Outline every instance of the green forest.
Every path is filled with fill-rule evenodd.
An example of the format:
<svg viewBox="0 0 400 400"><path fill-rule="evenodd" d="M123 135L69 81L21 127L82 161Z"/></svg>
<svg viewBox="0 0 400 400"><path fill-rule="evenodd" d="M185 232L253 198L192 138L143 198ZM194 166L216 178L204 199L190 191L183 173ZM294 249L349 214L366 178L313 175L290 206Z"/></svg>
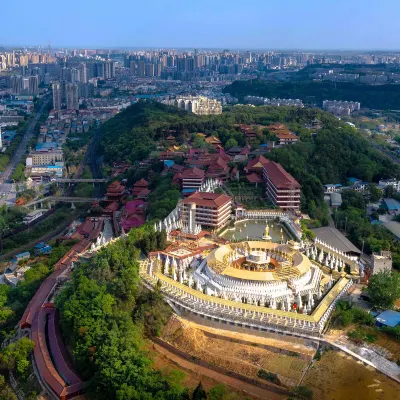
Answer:
<svg viewBox="0 0 400 400"><path fill-rule="evenodd" d="M224 89L224 93L229 93L241 100L244 96L251 95L272 98L290 98L301 99L304 103L322 105L323 100L332 100L355 101L360 102L363 108L367 108L384 110L393 109L400 110L400 86L395 84L373 85L368 85L359 83L345 82L331 82L327 81L319 82L314 82L308 78L302 81L280 82L261 80L235 81Z"/></svg>
<svg viewBox="0 0 400 400"><path fill-rule="evenodd" d="M126 238L118 241L104 249L88 262L74 269L71 281L67 283L58 295L55 303L61 314L60 322L65 340L71 346L75 366L88 386L87 397L100 400L121 399L189 399L187 390L183 384L184 375L178 371L171 371L168 375L152 368L152 361L146 346L146 338L158 335L170 316L171 310L163 301L160 291L149 292L139 284L139 258L141 250L145 252L165 247L165 234L156 233L148 224L140 228L132 230Z"/></svg>

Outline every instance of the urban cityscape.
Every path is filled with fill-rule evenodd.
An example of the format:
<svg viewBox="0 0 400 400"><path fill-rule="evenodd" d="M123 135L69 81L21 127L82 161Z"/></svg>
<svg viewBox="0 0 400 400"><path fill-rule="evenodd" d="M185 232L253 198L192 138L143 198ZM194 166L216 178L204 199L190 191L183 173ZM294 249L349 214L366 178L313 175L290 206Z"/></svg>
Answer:
<svg viewBox="0 0 400 400"><path fill-rule="evenodd" d="M139 4L73 3L56 25L53 3L35 8L25 1L5 6L5 16L21 14L21 27L15 31L6 17L0 49L0 399L197 400L281 399L350 400L397 400L400 383L400 55L393 38L399 4L389 0L385 15L356 0L335 5L301 4L290 0L286 6L253 0L247 5L234 1L229 8L223 4ZM336 19L341 5L354 13L352 24ZM44 25L27 27L34 16ZM386 23L378 22L379 15L388 19Z"/></svg>

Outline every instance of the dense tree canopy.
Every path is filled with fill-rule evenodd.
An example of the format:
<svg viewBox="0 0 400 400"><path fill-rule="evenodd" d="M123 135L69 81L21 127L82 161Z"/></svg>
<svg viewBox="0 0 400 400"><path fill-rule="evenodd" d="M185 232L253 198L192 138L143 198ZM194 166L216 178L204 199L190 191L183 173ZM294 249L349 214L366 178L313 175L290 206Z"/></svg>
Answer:
<svg viewBox="0 0 400 400"><path fill-rule="evenodd" d="M64 336L71 346L75 364L84 379L89 381L89 391L99 399L183 399L186 392L181 384L182 380L178 373L167 377L152 369L152 363L146 350L144 336L158 334L169 316L170 310L163 302L159 292L151 293L139 286L138 261L140 252L147 240L152 244L155 233L152 228L146 225L130 232L126 239L122 239L104 249L86 264L82 264L74 270L72 279L56 298L56 305L61 311L61 323Z"/></svg>
<svg viewBox="0 0 400 400"><path fill-rule="evenodd" d="M252 95L270 98L297 98L302 100L306 103L315 103L320 106L325 99L333 100L354 101L361 102L362 106L366 108L381 109L399 109L400 105L400 88L396 85L391 84L377 85L370 85L348 82L315 82L311 80L306 75L305 80L293 82L275 82L264 80L235 81L224 89L225 92L240 98L247 95Z"/></svg>
<svg viewBox="0 0 400 400"><path fill-rule="evenodd" d="M368 283L367 290L370 297L371 302L374 306L385 309L393 308L395 302L400 296L400 273L396 272L384 271L371 276Z"/></svg>

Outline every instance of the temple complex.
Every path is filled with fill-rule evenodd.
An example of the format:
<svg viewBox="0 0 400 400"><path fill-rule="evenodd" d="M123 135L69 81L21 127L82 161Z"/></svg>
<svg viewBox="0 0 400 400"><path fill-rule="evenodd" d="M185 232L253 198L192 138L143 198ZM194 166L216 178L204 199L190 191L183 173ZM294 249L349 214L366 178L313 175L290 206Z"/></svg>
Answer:
<svg viewBox="0 0 400 400"><path fill-rule="evenodd" d="M290 334L303 337L320 337L325 325L333 310L338 299L346 293L353 283L352 276L357 276L359 271L359 260L328 244L317 239L313 242L303 242L298 224L294 215L282 210L236 210L235 221L241 227L228 229L246 229L246 224L258 226L258 238L245 238L248 234L221 241L225 231L219 233L219 237L210 232L210 227L193 222L193 226L185 222L190 214L190 201L204 201L203 196L226 196L212 193L198 193L188 198L165 220L156 225L156 230L165 229L173 244L164 251L149 253L149 258L141 263L140 274L148 286L158 284L168 302L179 312L190 318L190 314L217 321L249 328ZM192 232L191 242L177 232Z"/></svg>

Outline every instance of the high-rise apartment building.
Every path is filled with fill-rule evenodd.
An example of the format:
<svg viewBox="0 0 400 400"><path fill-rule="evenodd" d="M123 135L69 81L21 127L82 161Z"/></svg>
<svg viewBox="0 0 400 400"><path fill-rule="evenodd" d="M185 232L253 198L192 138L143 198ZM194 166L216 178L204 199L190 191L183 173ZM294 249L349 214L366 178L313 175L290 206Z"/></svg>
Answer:
<svg viewBox="0 0 400 400"><path fill-rule="evenodd" d="M85 84L88 82L88 73L87 68L85 63L81 63L78 68L79 72L79 79L80 83Z"/></svg>
<svg viewBox="0 0 400 400"><path fill-rule="evenodd" d="M130 64L130 74L134 76L136 73L136 63L135 61L131 61Z"/></svg>
<svg viewBox="0 0 400 400"><path fill-rule="evenodd" d="M172 56L168 56L167 59L167 65L165 66L170 67L174 67L175 65L175 58L171 55Z"/></svg>
<svg viewBox="0 0 400 400"><path fill-rule="evenodd" d="M55 110L59 110L61 109L62 99L62 87L60 83L61 82L56 82L52 84L53 98L53 109Z"/></svg>
<svg viewBox="0 0 400 400"><path fill-rule="evenodd" d="M145 63L144 61L140 61L139 64L139 71L138 76L140 77L144 77L145 75Z"/></svg>
<svg viewBox="0 0 400 400"><path fill-rule="evenodd" d="M63 67L61 71L61 80L69 82L71 81L71 69L66 67Z"/></svg>
<svg viewBox="0 0 400 400"><path fill-rule="evenodd" d="M35 76L30 76L28 79L29 85L28 89L29 93L29 95L35 96L39 93L38 92L39 79L37 75L33 75Z"/></svg>
<svg viewBox="0 0 400 400"><path fill-rule="evenodd" d="M154 77L154 64L146 64L146 76L149 77Z"/></svg>
<svg viewBox="0 0 400 400"><path fill-rule="evenodd" d="M115 77L115 63L111 61L107 61L109 62L104 63L104 73L105 71L104 78L107 79L114 79Z"/></svg>
<svg viewBox="0 0 400 400"><path fill-rule="evenodd" d="M29 90L29 77L22 77L22 90L20 94L25 93L23 94L27 94Z"/></svg>
<svg viewBox="0 0 400 400"><path fill-rule="evenodd" d="M71 71L71 83L76 83L80 82L80 78L79 71L77 68L72 68Z"/></svg>
<svg viewBox="0 0 400 400"><path fill-rule="evenodd" d="M184 58L178 58L177 61L177 71L179 72L183 72L185 71L185 67L186 59Z"/></svg>
<svg viewBox="0 0 400 400"><path fill-rule="evenodd" d="M22 76L20 75L12 75L10 81L11 79L11 86L12 94L20 94L22 90Z"/></svg>
<svg viewBox="0 0 400 400"><path fill-rule="evenodd" d="M161 63L157 63L155 67L155 75L159 77L159 75L160 77L163 69L163 64Z"/></svg>
<svg viewBox="0 0 400 400"><path fill-rule="evenodd" d="M79 110L79 101L78 90L78 86L79 85L70 83L66 85L66 101L67 109L70 110Z"/></svg>

